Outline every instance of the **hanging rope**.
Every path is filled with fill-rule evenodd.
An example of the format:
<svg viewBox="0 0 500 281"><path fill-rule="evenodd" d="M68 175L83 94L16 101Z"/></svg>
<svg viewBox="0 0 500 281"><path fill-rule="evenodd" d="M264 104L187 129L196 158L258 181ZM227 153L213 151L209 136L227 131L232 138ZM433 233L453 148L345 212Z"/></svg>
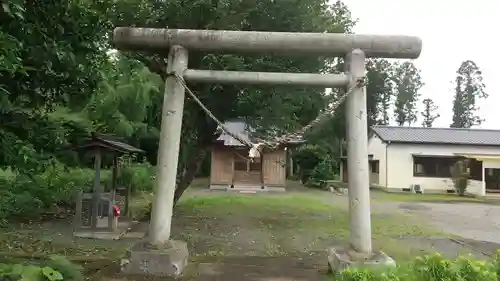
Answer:
<svg viewBox="0 0 500 281"><path fill-rule="evenodd" d="M347 91L341 94L338 100L335 101L330 107L326 109L307 125L292 133L283 135L272 140L267 140L257 143L252 143L239 135L230 131L224 125L201 101L191 90L187 85L184 79L175 73L170 73L169 76L173 76L185 89L189 95L200 107L219 127L224 132L244 145L250 148L249 157L251 159L259 157L264 147L267 147L273 150L277 149L281 145L300 138L310 129L326 120L330 117L333 116L338 108L352 92L355 89L363 87L365 79L364 77L356 78L353 83L354 85L350 86ZM239 153L238 156L243 157Z"/></svg>

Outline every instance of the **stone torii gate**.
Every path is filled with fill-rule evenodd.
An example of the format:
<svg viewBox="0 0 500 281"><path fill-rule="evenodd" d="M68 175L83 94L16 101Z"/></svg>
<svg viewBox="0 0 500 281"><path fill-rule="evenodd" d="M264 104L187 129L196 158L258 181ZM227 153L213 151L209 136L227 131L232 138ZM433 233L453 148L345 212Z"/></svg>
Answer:
<svg viewBox="0 0 500 281"><path fill-rule="evenodd" d="M366 100L366 90L364 84L360 87L354 87L365 78L365 58L374 57L414 59L419 57L423 43L418 37L400 36L318 33L302 33L165 29L119 27L114 30L113 40L116 47L121 50L151 51L164 54L169 49L167 73L175 74L167 77L162 113L161 133L159 146L155 195L153 206L148 243L138 244L131 249L124 270L131 273L143 273L157 275L180 275L187 262L187 246L185 242L170 240L171 223L185 94L185 87L176 77L180 77L189 82L224 83L315 86L334 88L353 87L347 99L348 175L350 230L350 247L329 250L329 264L333 269L358 263L383 263L391 261L389 257L372 251L369 184ZM331 57L347 57L346 72L342 74L282 73L225 71L188 69L188 50L215 52L279 54L304 54Z"/></svg>

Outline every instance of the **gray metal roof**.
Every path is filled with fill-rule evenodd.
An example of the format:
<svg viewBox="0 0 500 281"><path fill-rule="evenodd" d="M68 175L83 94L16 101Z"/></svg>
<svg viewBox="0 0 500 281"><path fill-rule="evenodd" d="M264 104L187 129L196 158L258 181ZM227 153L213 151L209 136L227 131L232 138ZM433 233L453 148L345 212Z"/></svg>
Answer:
<svg viewBox="0 0 500 281"><path fill-rule="evenodd" d="M224 125L225 129L236 135L240 136L243 140L247 141L251 141L249 131L251 130L247 124L245 122L241 121L229 121L224 123ZM222 130L220 135L217 139L217 141L223 141L224 146L243 146L245 145L232 137Z"/></svg>
<svg viewBox="0 0 500 281"><path fill-rule="evenodd" d="M383 141L398 142L403 143L446 144L477 145L483 145L500 146L500 130L475 129L455 128L434 128L412 127L388 126L372 126L372 131L380 137Z"/></svg>
<svg viewBox="0 0 500 281"><path fill-rule="evenodd" d="M239 136L244 140L252 142L255 142L255 140L252 136L253 129L247 124L243 121L228 121L224 123L224 127L230 132ZM226 133L222 130L220 130L221 134L215 141L221 141L226 146L245 146L243 144ZM287 143L289 144L300 144L304 142L301 138L300 139L292 140ZM272 140L272 136L271 137Z"/></svg>

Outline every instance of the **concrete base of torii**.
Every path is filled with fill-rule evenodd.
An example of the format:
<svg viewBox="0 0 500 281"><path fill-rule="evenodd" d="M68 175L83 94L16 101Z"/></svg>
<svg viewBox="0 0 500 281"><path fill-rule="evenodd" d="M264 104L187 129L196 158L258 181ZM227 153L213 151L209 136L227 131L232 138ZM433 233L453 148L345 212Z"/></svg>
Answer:
<svg viewBox="0 0 500 281"><path fill-rule="evenodd" d="M188 255L189 257L187 243L182 241L171 240L161 249L153 247L146 241L138 243L131 248L127 253L127 258L122 260L121 264L122 268L122 273L134 275L143 275L167 277L179 277L182 273L188 262Z"/></svg>
<svg viewBox="0 0 500 281"><path fill-rule="evenodd" d="M374 252L368 257L364 255L357 253L349 247L333 247L328 249L327 250L329 272L337 273L341 272L347 268L352 267L366 267L389 266L396 266L396 261L389 256L382 252Z"/></svg>

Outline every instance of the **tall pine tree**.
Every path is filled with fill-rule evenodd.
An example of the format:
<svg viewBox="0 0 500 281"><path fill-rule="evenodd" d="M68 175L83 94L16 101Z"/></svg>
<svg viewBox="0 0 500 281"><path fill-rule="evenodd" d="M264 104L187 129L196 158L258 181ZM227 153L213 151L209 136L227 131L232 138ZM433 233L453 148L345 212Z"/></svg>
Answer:
<svg viewBox="0 0 500 281"><path fill-rule="evenodd" d="M485 84L483 83L482 72L474 61L470 60L462 62L462 63L457 71L457 76L455 80L455 94L453 104L453 118L450 127L457 128L469 128L481 124L484 120L477 114L479 109L477 105L477 101L489 97L485 90Z"/></svg>
<svg viewBox="0 0 500 281"><path fill-rule="evenodd" d="M367 76L368 80L367 87L367 103L369 126L376 124L383 125L389 125L389 113L391 102L394 96L393 76L394 74L394 65L387 60L383 59L372 59L367 62Z"/></svg>
<svg viewBox="0 0 500 281"><path fill-rule="evenodd" d="M433 123L436 119L440 117L440 114L435 111L439 110L437 104L436 106L433 100L429 98L427 98L422 101L423 106L423 110L421 114L423 118L422 125L424 127L428 127L428 128L432 127Z"/></svg>
<svg viewBox="0 0 500 281"><path fill-rule="evenodd" d="M396 91L396 98L394 106L394 115L396 122L399 126L407 125L411 125L417 121L417 103L420 96L419 90L422 88L423 84L420 73L420 70L416 68L412 62L404 62L404 63L396 65L394 80Z"/></svg>

